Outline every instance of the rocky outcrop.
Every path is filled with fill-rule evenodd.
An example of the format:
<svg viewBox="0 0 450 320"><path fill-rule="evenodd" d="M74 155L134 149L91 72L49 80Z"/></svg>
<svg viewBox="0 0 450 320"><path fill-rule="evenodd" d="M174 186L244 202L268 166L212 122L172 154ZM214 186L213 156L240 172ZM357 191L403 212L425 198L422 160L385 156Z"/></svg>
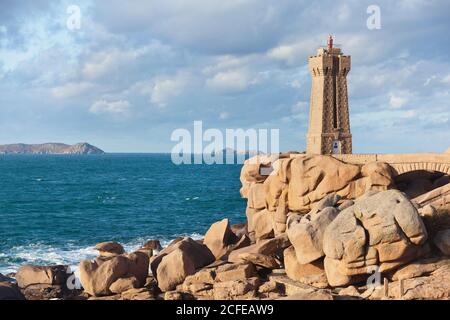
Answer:
<svg viewBox="0 0 450 320"><path fill-rule="evenodd" d="M163 291L170 291L183 282L187 276L194 274L196 270L210 264L215 261L215 257L208 247L205 245L195 241L191 238L185 237L172 242L169 246L151 259L150 265L153 275L157 278L159 288Z"/></svg>
<svg viewBox="0 0 450 320"><path fill-rule="evenodd" d="M450 182L444 185L414 198L412 201L422 207L427 205L431 205L436 208L441 208L445 209L450 210Z"/></svg>
<svg viewBox="0 0 450 320"><path fill-rule="evenodd" d="M142 248L149 249L159 251L163 250L159 240L153 239L154 240L149 240L144 243L142 247Z"/></svg>
<svg viewBox="0 0 450 320"><path fill-rule="evenodd" d="M450 229L440 230L435 236L434 235L433 242L440 251L445 255L450 256Z"/></svg>
<svg viewBox="0 0 450 320"><path fill-rule="evenodd" d="M67 266L38 266L26 265L19 268L15 276L17 283L20 288L26 288L32 285L42 284L45 285L63 285L66 283L68 276L68 270Z"/></svg>
<svg viewBox="0 0 450 320"><path fill-rule="evenodd" d="M242 195L248 198L245 223L231 226L227 218L213 223L201 241L180 236L163 249L157 240L148 241L136 252L126 253L120 244L112 241L100 243L95 247L100 253L93 261L83 260L80 265L81 282L84 289L83 297L94 300L110 299L114 300L253 299L299 299L303 300L364 299L449 299L449 246L450 215L448 211L435 208L436 194L411 201L406 194L394 189L392 168L385 163L375 161L359 164L348 164L333 157L298 154L293 155L285 154L276 160L269 156L259 156L245 163L241 173ZM27 299L65 297L57 291L64 278L61 267L38 267L28 266L19 271L16 277L21 291ZM15 296L14 285L0 283L0 296ZM441 185L437 199L445 196ZM150 266L152 275L147 275Z"/></svg>
<svg viewBox="0 0 450 320"><path fill-rule="evenodd" d="M272 257L279 257L283 255L283 250L291 245L289 240L286 234L281 235L270 239L261 240L255 244L251 245L235 250L230 253L228 257L228 261L234 263L240 263L245 262L246 255L251 254L259 254Z"/></svg>
<svg viewBox="0 0 450 320"><path fill-rule="evenodd" d="M354 205L344 210L330 223L325 232L323 242L323 250L326 255L325 266L329 283L333 285L349 284L351 280L343 281L344 277L370 273L369 267L378 266L380 272L388 271L416 258L421 253L421 247L427 239L427 231L416 209L412 204L400 191L391 190L364 197L357 200ZM329 273L329 269L334 269L333 274Z"/></svg>
<svg viewBox="0 0 450 320"><path fill-rule="evenodd" d="M324 256L323 245L323 239L325 231L329 224L335 219L339 212L338 209L334 208L340 198L337 194L331 194L320 201L314 209L314 210L303 216L294 214L289 217L287 224L287 234L295 249L297 258L300 264L306 264L314 261Z"/></svg>
<svg viewBox="0 0 450 320"><path fill-rule="evenodd" d="M3 300L25 300L25 298L19 289L17 285L13 283L4 281L0 281L0 301Z"/></svg>
<svg viewBox="0 0 450 320"><path fill-rule="evenodd" d="M257 240L266 238L283 233L286 229L287 217L293 214L306 214L313 208L315 204L328 195L336 194L342 198L341 202L356 199L371 190L384 191L394 186L394 171L389 164L381 162L370 162L363 165L349 164L330 156L298 154L284 154L277 159L269 156L259 156L248 160L244 165L241 172L241 195L248 199L246 212L248 225L248 231L251 239Z"/></svg>
<svg viewBox="0 0 450 320"><path fill-rule="evenodd" d="M80 273L80 280L85 292L93 296L97 296L108 295L112 293L111 286L116 294L119 288L129 289L129 286L124 286L124 281L114 284L120 279L128 279L134 277L136 280L134 287L140 287L144 286L148 274L149 264L149 257L144 253L138 251L128 254L120 254L101 259L95 259L94 261L84 260L80 263L79 269Z"/></svg>
<svg viewBox="0 0 450 320"><path fill-rule="evenodd" d="M123 246L116 242L110 241L108 242L103 242L98 244L93 248L98 251L100 256L109 257L119 255L124 253L125 252Z"/></svg>
<svg viewBox="0 0 450 320"><path fill-rule="evenodd" d="M227 253L230 247L238 241L238 237L232 231L228 219L224 219L221 221L219 221L213 224L206 233L204 239L203 244L212 252L216 259L219 259Z"/></svg>
<svg viewBox="0 0 450 320"><path fill-rule="evenodd" d="M162 292L170 291L175 289L177 285L181 284L185 280L187 276L194 274L196 269L194 262L190 257L187 252L179 248L174 250L169 254L163 257L157 268L157 272L158 286Z"/></svg>
<svg viewBox="0 0 450 320"><path fill-rule="evenodd" d="M438 299L448 300L450 297L450 263L447 262L432 272L428 275L424 276L415 277L389 282L386 290L381 286L375 289L373 293L367 298L374 300L384 299L421 300L427 299L431 300Z"/></svg>
<svg viewBox="0 0 450 320"><path fill-rule="evenodd" d="M328 287L328 283L322 259L309 263L303 264L299 263L297 257L296 252L293 246L292 246L284 250L284 265L286 273L289 278L314 287L320 288L324 288Z"/></svg>
<svg viewBox="0 0 450 320"><path fill-rule="evenodd" d="M74 145L70 145L59 143L47 143L43 144L18 144L0 145L0 154L102 154L105 152L100 149L87 143L79 143Z"/></svg>

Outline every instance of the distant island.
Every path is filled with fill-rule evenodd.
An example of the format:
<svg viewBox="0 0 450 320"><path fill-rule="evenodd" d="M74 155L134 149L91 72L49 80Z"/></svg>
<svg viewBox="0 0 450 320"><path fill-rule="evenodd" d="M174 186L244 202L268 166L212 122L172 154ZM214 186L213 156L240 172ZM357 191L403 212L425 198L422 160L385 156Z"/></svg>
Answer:
<svg viewBox="0 0 450 320"><path fill-rule="evenodd" d="M104 154L104 151L88 143L78 143L73 145L69 145L61 143L55 143L33 144L24 144L20 143L18 144L14 144L0 145L0 154Z"/></svg>

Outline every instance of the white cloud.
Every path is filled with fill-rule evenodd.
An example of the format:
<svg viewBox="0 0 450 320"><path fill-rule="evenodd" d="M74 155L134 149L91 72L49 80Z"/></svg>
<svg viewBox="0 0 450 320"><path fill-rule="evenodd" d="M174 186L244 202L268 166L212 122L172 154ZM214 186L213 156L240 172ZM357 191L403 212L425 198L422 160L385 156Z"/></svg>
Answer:
<svg viewBox="0 0 450 320"><path fill-rule="evenodd" d="M221 120L225 120L229 118L230 116L231 115L227 112L221 112L219 115L219 119Z"/></svg>
<svg viewBox="0 0 450 320"><path fill-rule="evenodd" d="M340 21L344 21L348 20L351 16L351 11L348 5L349 4L343 4L338 10L337 15L337 19Z"/></svg>
<svg viewBox="0 0 450 320"><path fill-rule="evenodd" d="M251 55L243 57L238 57L231 55L222 55L217 58L215 64L207 66L202 70L204 75L211 75L216 73L238 68L248 64L252 58L258 58L254 55Z"/></svg>
<svg viewBox="0 0 450 320"><path fill-rule="evenodd" d="M84 66L82 70L82 75L89 79L96 79L104 76L137 59L149 52L150 48L149 46L145 46L133 50L123 51L119 49L110 50L101 52L94 54L88 62Z"/></svg>
<svg viewBox="0 0 450 320"><path fill-rule="evenodd" d="M390 106L395 109L402 108L408 101L408 97L402 93L391 93L389 101Z"/></svg>
<svg viewBox="0 0 450 320"><path fill-rule="evenodd" d="M137 82L128 90L126 90L127 94L138 94L149 97L150 103L159 107L164 107L174 98L182 94L187 87L194 84L195 79L188 71L181 71L173 75L162 75L154 77L149 80L145 80Z"/></svg>
<svg viewBox="0 0 450 320"><path fill-rule="evenodd" d="M297 88L295 89L301 88L301 83L298 79L294 79L294 80L290 82L290 86L293 88Z"/></svg>
<svg viewBox="0 0 450 320"><path fill-rule="evenodd" d="M430 83L436 79L436 75L433 75L429 77L425 80L424 85L424 86L428 86ZM450 80L450 75L449 78Z"/></svg>
<svg viewBox="0 0 450 320"><path fill-rule="evenodd" d="M91 113L96 114L117 114L126 115L129 113L131 105L130 104L127 100L108 101L104 100L98 100L92 104L89 110Z"/></svg>
<svg viewBox="0 0 450 320"><path fill-rule="evenodd" d="M313 37L303 38L297 41L289 42L273 48L268 51L266 55L271 59L281 61L289 66L304 65L307 61L307 56L315 54L316 49L321 45L324 45L327 38L325 34Z"/></svg>
<svg viewBox="0 0 450 320"><path fill-rule="evenodd" d="M229 71L219 72L212 77L207 79L206 82L207 87L219 92L226 93L240 92L245 90L252 85L257 84L258 80L250 75L248 71L242 70L231 70Z"/></svg>
<svg viewBox="0 0 450 320"><path fill-rule="evenodd" d="M294 46L290 45L284 45L272 49L268 52L268 56L275 59L284 60L290 60L293 58L294 52Z"/></svg>
<svg viewBox="0 0 450 320"><path fill-rule="evenodd" d="M405 112L403 116L404 118L409 119L414 118L418 115L417 114L416 110L409 110Z"/></svg>
<svg viewBox="0 0 450 320"><path fill-rule="evenodd" d="M309 106L309 103L304 101L299 101L291 107L291 112L295 114L298 113L302 113L308 110Z"/></svg>
<svg viewBox="0 0 450 320"><path fill-rule="evenodd" d="M93 88L93 84L88 82L81 82L77 83L73 82L74 83L68 83L64 85L52 88L51 91L52 96L56 98L68 98L81 95L85 93L89 90Z"/></svg>
<svg viewBox="0 0 450 320"><path fill-rule="evenodd" d="M450 83L450 74L448 75L442 79L442 82L445 83Z"/></svg>

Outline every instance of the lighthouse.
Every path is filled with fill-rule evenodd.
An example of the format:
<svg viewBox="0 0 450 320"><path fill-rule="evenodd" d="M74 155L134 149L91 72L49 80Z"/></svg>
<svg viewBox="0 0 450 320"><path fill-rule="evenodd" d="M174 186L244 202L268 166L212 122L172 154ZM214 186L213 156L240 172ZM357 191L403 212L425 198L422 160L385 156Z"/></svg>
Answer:
<svg viewBox="0 0 450 320"><path fill-rule="evenodd" d="M309 57L309 69L312 79L309 121L307 137L307 153L314 154L348 154L352 153L352 137L350 129L349 110L346 76L350 70L351 62L351 57L343 54L340 48L333 46L333 37L330 35L327 42L327 46L318 49L316 55Z"/></svg>

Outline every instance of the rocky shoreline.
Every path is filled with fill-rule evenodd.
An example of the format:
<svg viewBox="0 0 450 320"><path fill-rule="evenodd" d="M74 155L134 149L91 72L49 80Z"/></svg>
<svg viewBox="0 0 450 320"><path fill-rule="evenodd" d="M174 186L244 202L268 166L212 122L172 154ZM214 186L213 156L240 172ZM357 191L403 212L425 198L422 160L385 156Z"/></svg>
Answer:
<svg viewBox="0 0 450 320"><path fill-rule="evenodd" d="M389 166L385 163L375 162L359 166L347 164L328 156L318 156L285 154L274 162L270 156L258 156L246 161L241 173L242 196L248 199L246 223L231 225L226 218L211 225L201 241L181 236L162 249L158 240L149 240L134 251L126 253L121 244L111 241L97 244L98 256L93 260L81 260L79 267L79 282L66 266L22 266L12 278L0 275L0 299L137 300L210 300L285 299L318 300L367 299L450 299L450 186L445 175L431 177L436 188L417 197L417 188L400 191ZM270 175L262 175L262 167L275 169Z"/></svg>

